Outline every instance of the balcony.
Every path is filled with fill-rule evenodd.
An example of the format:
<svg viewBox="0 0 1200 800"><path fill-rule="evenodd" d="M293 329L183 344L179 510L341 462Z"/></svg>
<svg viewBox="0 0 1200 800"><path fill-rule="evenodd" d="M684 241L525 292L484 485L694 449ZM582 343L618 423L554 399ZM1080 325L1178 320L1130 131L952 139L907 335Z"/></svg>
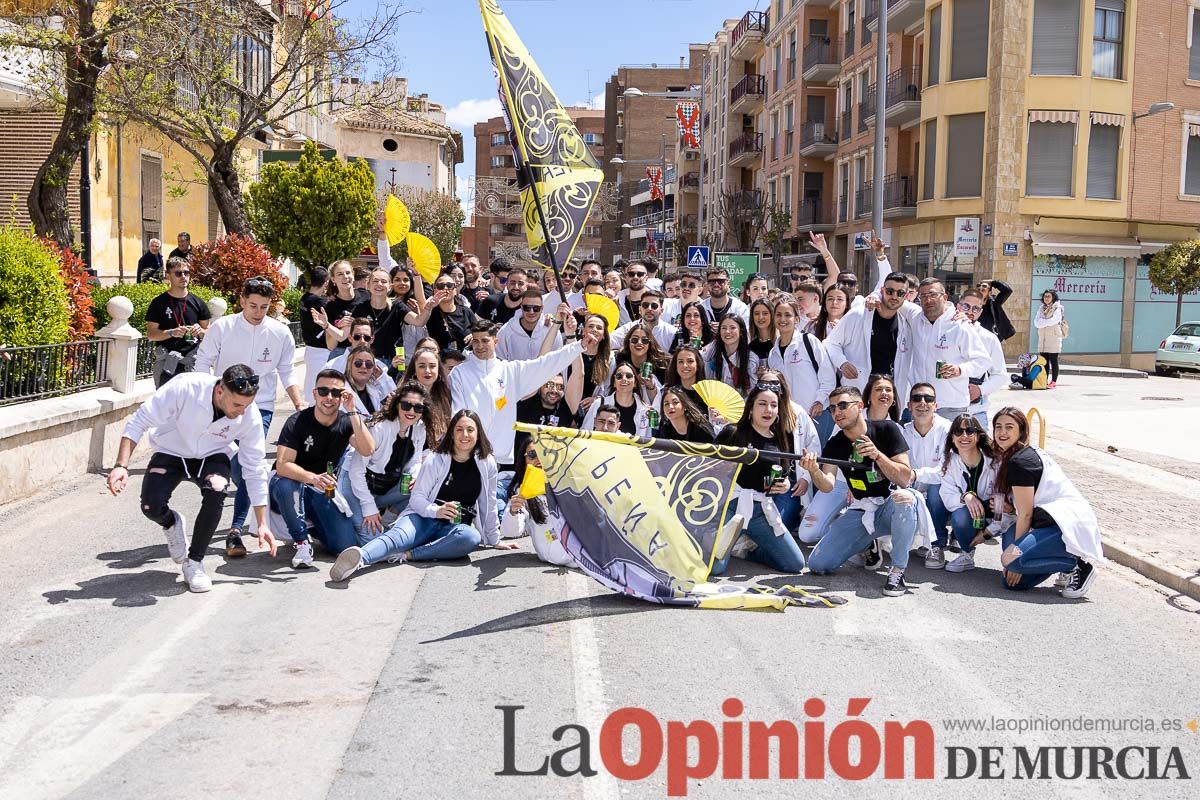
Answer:
<svg viewBox="0 0 1200 800"><path fill-rule="evenodd" d="M766 76L748 73L731 89L729 109L730 113L751 113L761 107L766 93Z"/></svg>
<svg viewBox="0 0 1200 800"><path fill-rule="evenodd" d="M825 232L833 230L832 207L826 203L818 196L813 198L805 198L801 200L795 224L798 233L815 232Z"/></svg>
<svg viewBox="0 0 1200 800"><path fill-rule="evenodd" d="M884 196L883 219L896 219L916 216L916 189L917 183L915 177L906 175L889 175L884 178ZM856 218L864 218L871 215L873 207L873 181L867 181L856 192Z"/></svg>
<svg viewBox="0 0 1200 800"><path fill-rule="evenodd" d="M852 111L848 109L841 114L839 129L840 131L840 140L844 142L848 141L853 136L852 119Z"/></svg>
<svg viewBox="0 0 1200 800"><path fill-rule="evenodd" d="M923 18L925 5L924 0L890 0L887 7L888 13L888 33L901 32ZM869 18L866 23L874 32L878 27L878 0L867 0L869 10L873 2L875 4L874 15Z"/></svg>
<svg viewBox="0 0 1200 800"><path fill-rule="evenodd" d="M879 13L879 0L865 0L863 8L863 21L864 31L873 31L877 29L877 25ZM864 43L868 41L864 33Z"/></svg>
<svg viewBox="0 0 1200 800"><path fill-rule="evenodd" d="M746 132L731 141L728 146L728 166L733 167L748 166L760 159L763 151L763 133Z"/></svg>
<svg viewBox="0 0 1200 800"><path fill-rule="evenodd" d="M810 37L803 54L803 68L802 77L806 82L815 83L826 83L835 78L839 71L840 67L835 55L832 41L827 37Z"/></svg>
<svg viewBox="0 0 1200 800"><path fill-rule="evenodd" d="M921 108L921 94L920 90L921 68L920 64L901 68L889 74L886 87L886 99L887 111L886 126L891 127L901 127L919 120ZM864 99L862 113L867 125L873 126L875 121L877 86L871 85Z"/></svg>
<svg viewBox="0 0 1200 800"><path fill-rule="evenodd" d="M766 12L754 11L748 11L732 32L729 53L729 59L740 59L754 48L760 45L768 30L768 17Z"/></svg>
<svg viewBox="0 0 1200 800"><path fill-rule="evenodd" d="M808 122L802 125L799 152L801 156L824 157L831 156L837 149L837 129L827 127L826 123L822 121Z"/></svg>
<svg viewBox="0 0 1200 800"><path fill-rule="evenodd" d="M864 98L864 102L859 102L858 113L857 133L863 133L867 131L868 127L866 119L866 113L868 108Z"/></svg>
<svg viewBox="0 0 1200 800"><path fill-rule="evenodd" d="M693 171L683 175L679 183L681 191L688 192L698 192L700 183L700 176L698 172Z"/></svg>
<svg viewBox="0 0 1200 800"><path fill-rule="evenodd" d="M838 216L837 218L839 223L846 223L848 220L848 193L843 186L843 192L839 198L838 207Z"/></svg>
<svg viewBox="0 0 1200 800"><path fill-rule="evenodd" d="M844 43L841 57L843 61L852 56L855 50L855 32L852 28L844 32Z"/></svg>

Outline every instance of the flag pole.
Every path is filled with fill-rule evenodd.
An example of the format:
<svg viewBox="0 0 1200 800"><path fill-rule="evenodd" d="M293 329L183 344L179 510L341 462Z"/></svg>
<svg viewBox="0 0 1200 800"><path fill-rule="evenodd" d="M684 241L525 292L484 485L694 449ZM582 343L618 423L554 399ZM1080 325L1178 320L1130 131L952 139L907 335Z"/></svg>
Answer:
<svg viewBox="0 0 1200 800"><path fill-rule="evenodd" d="M543 232L544 244L551 269L555 277L559 295L562 303L566 303L567 293L562 280L551 241L549 230L542 207L541 198L537 188L537 184L531 168L528 162L522 159L524 169L527 173L529 183L541 228Z"/></svg>

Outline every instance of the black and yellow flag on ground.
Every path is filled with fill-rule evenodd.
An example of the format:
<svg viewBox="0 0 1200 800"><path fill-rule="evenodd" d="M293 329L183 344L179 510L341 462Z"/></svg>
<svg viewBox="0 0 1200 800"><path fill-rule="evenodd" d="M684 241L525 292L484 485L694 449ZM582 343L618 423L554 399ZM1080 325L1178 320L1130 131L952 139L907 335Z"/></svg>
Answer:
<svg viewBox="0 0 1200 800"><path fill-rule="evenodd" d="M518 423L517 430L530 433L546 475L547 492L552 494L567 524L559 539L584 572L611 590L656 603L726 609L783 609L790 605L829 607L846 602L841 598L810 593L793 586L778 588L707 581L714 563L728 553L733 544L724 524L739 468L759 457L756 450L529 425Z"/></svg>
<svg viewBox="0 0 1200 800"><path fill-rule="evenodd" d="M603 180L603 172L568 114L495 0L479 0L487 41L499 84L499 92L512 143L527 243L534 260L544 266L564 267L574 251Z"/></svg>

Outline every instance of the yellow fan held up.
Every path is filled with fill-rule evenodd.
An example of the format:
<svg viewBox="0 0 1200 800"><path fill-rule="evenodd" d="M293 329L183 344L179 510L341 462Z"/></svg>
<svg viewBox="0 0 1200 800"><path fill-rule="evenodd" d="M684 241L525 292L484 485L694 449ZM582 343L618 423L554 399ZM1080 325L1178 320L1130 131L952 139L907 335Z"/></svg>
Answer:
<svg viewBox="0 0 1200 800"><path fill-rule="evenodd" d="M714 380L705 380L695 383L694 389L709 407L723 417L730 423L736 423L741 419L745 406L745 401L730 385Z"/></svg>
<svg viewBox="0 0 1200 800"><path fill-rule="evenodd" d="M606 296L599 294L585 294L584 299L588 312L602 316L607 322L610 335L619 325L619 309L615 302Z"/></svg>
<svg viewBox="0 0 1200 800"><path fill-rule="evenodd" d="M410 231L411 223L410 213L404 204L394 195L389 195L386 202L384 212L384 233L389 246L393 246L403 241Z"/></svg>
<svg viewBox="0 0 1200 800"><path fill-rule="evenodd" d="M425 282L432 284L440 273L442 265L441 258L436 246L431 240L421 234L410 231L405 238L408 250L408 254L416 271Z"/></svg>

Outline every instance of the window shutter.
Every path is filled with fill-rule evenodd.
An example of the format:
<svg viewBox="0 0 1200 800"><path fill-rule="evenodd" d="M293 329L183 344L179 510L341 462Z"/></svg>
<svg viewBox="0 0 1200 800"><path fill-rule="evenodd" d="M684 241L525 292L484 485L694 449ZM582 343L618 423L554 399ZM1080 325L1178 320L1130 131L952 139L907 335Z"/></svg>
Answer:
<svg viewBox="0 0 1200 800"><path fill-rule="evenodd" d="M937 123L936 119L926 123L924 133L924 152L922 199L927 200L934 199L936 167L936 153Z"/></svg>
<svg viewBox="0 0 1200 800"><path fill-rule="evenodd" d="M989 21L989 0L955 0L952 21L952 31L950 81L986 77L987 71Z"/></svg>
<svg viewBox="0 0 1200 800"><path fill-rule="evenodd" d="M1094 122L1090 125L1086 197L1104 199L1117 199L1119 150L1122 127L1117 126L1098 124Z"/></svg>
<svg viewBox="0 0 1200 800"><path fill-rule="evenodd" d="M1050 75L1079 75L1078 43L1079 39L1080 11L1079 0L1035 0L1031 73Z"/></svg>
<svg viewBox="0 0 1200 800"><path fill-rule="evenodd" d="M1192 80L1200 80L1200 9L1190 8L1191 16L1191 45L1189 53L1189 62L1188 77Z"/></svg>
<svg viewBox="0 0 1200 800"><path fill-rule="evenodd" d="M161 222L162 216L162 173L161 162L158 158L144 155L141 160L141 190L142 220L148 222Z"/></svg>
<svg viewBox="0 0 1200 800"><path fill-rule="evenodd" d="M947 141L947 167L945 197L950 198L981 196L982 187L983 159L984 113L948 116Z"/></svg>
<svg viewBox="0 0 1200 800"><path fill-rule="evenodd" d="M930 12L930 19L928 41L928 71L927 86L933 86L939 84L940 62L941 25L942 6L938 6Z"/></svg>
<svg viewBox="0 0 1200 800"><path fill-rule="evenodd" d="M1030 122L1026 160L1026 196L1068 197L1072 195L1075 124L1060 122Z"/></svg>
<svg viewBox="0 0 1200 800"><path fill-rule="evenodd" d="M1185 184L1184 193L1188 195L1200 196L1200 133L1188 136L1188 141L1185 172ZM1198 43L1194 42L1193 47L1197 47Z"/></svg>

